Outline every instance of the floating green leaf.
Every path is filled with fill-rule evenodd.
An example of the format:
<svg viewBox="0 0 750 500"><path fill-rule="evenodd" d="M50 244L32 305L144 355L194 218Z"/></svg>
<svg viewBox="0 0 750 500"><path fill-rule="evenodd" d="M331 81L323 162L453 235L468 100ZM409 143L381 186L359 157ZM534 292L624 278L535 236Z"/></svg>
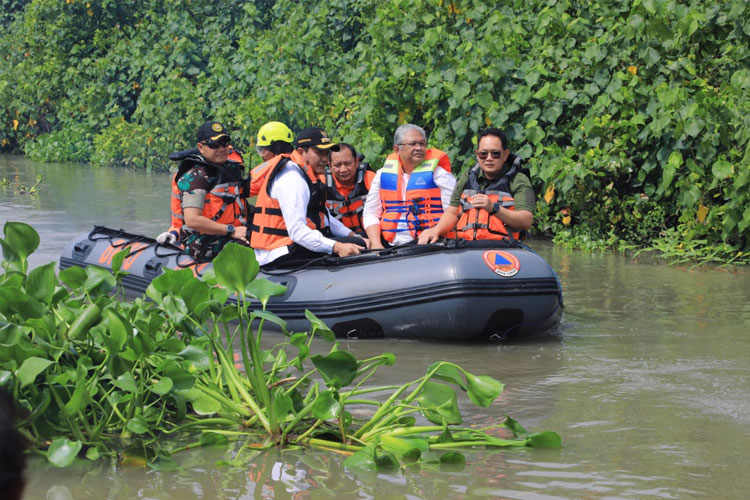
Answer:
<svg viewBox="0 0 750 500"><path fill-rule="evenodd" d="M462 420L459 410L455 391L451 388L445 385L431 382L426 382L419 396L414 400L419 403L421 414L431 422L440 425L446 424L451 425L460 424Z"/></svg>
<svg viewBox="0 0 750 500"><path fill-rule="evenodd" d="M341 404L336 395L333 391L328 390L320 393L315 400L312 410L315 417L321 420L330 420L338 418L341 408Z"/></svg>
<svg viewBox="0 0 750 500"><path fill-rule="evenodd" d="M313 363L319 371L328 387L335 389L339 389L348 385L353 381L356 375L358 367L358 362L355 356L346 351L335 351L326 356L318 355L310 357Z"/></svg>
<svg viewBox="0 0 750 500"><path fill-rule="evenodd" d="M56 439L51 443L47 452L47 457L49 462L58 467L66 467L71 465L82 448L82 443L79 441L73 441L66 439Z"/></svg>

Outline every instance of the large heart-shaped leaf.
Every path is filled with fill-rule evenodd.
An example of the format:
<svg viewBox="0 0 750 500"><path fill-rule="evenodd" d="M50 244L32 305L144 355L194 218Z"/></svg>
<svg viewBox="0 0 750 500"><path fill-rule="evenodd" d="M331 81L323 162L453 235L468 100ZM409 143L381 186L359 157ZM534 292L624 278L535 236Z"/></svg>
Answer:
<svg viewBox="0 0 750 500"><path fill-rule="evenodd" d="M460 424L462 420L458 407L456 393L451 387L441 384L431 382L427 382L420 393L415 400L419 403L421 414L431 422L440 425L449 424L447 425Z"/></svg>
<svg viewBox="0 0 750 500"><path fill-rule="evenodd" d="M356 376L358 366L358 362L355 356L346 351L335 351L326 356L316 355L310 358L319 371L328 387L336 389L347 386L353 381Z"/></svg>
<svg viewBox="0 0 750 500"><path fill-rule="evenodd" d="M57 283L55 272L56 263L51 262L47 264L36 268L29 272L26 282L26 292L41 302L49 305Z"/></svg>
<svg viewBox="0 0 750 500"><path fill-rule="evenodd" d="M199 415L211 415L220 411L222 407L220 403L215 399L203 393L202 393L191 400L191 403L195 412Z"/></svg>
<svg viewBox="0 0 750 500"><path fill-rule="evenodd" d="M466 385L460 369L454 365L441 361L433 363L428 367L427 371L430 372L438 365L440 365L434 375L436 378L453 383L459 386L461 389L466 390Z"/></svg>
<svg viewBox="0 0 750 500"><path fill-rule="evenodd" d="M146 434L149 430L148 424L146 420L142 415L138 415L129 420L127 424L127 429L134 434Z"/></svg>
<svg viewBox="0 0 750 500"><path fill-rule="evenodd" d="M82 287L86 280L87 276L84 268L76 266L72 266L59 272L59 278L67 285L72 289L76 289Z"/></svg>
<svg viewBox="0 0 750 500"><path fill-rule="evenodd" d="M395 436L385 435L380 438L380 443L383 449L400 455L404 455L410 453L415 449L422 453L429 451L429 443L427 439L419 438L404 438Z"/></svg>
<svg viewBox="0 0 750 500"><path fill-rule="evenodd" d="M529 446L540 448L561 448L561 439L559 435L552 431L547 431L528 435L528 442Z"/></svg>
<svg viewBox="0 0 750 500"><path fill-rule="evenodd" d="M209 369L210 365L210 360L207 352L204 350L191 344L177 354L187 361L189 361L191 366L195 367L199 371L204 371Z"/></svg>
<svg viewBox="0 0 750 500"><path fill-rule="evenodd" d="M293 401L291 397L287 395L283 388L277 388L273 397L273 408L277 421L284 422L290 417L293 409Z"/></svg>
<svg viewBox="0 0 750 500"><path fill-rule="evenodd" d="M251 321L258 319L262 319L265 321L270 322L280 327L284 334L288 334L287 322L272 312L268 311L262 311L254 310L251 315Z"/></svg>
<svg viewBox="0 0 750 500"><path fill-rule="evenodd" d="M223 248L219 254L213 261L213 267L216 278L220 285L231 290L239 295L243 293L246 287L256 276L259 270L259 265L255 257L254 251L248 247L233 243L229 243Z"/></svg>
<svg viewBox="0 0 750 500"><path fill-rule="evenodd" d="M82 443L79 441L73 441L61 438L55 440L51 443L47 452L47 457L49 462L58 467L65 467L70 465L74 460L82 447Z"/></svg>
<svg viewBox="0 0 750 500"><path fill-rule="evenodd" d="M464 371L468 383L467 392L470 399L476 404L480 406L487 407L502 393L504 386L502 383L486 375L477 376Z"/></svg>
<svg viewBox="0 0 750 500"><path fill-rule="evenodd" d="M264 310L270 297L285 295L287 287L271 281L265 278L260 278L254 280L248 284L245 291L246 295L254 297L260 301Z"/></svg>
<svg viewBox="0 0 750 500"><path fill-rule="evenodd" d="M50 360L32 356L24 360L17 372L17 377L21 383L21 387L24 387L33 383L37 376L50 366L54 362Z"/></svg>
<svg viewBox="0 0 750 500"><path fill-rule="evenodd" d="M172 380L168 377L162 377L157 383L150 387L150 390L156 394L163 396L169 393L173 386Z"/></svg>
<svg viewBox="0 0 750 500"><path fill-rule="evenodd" d="M137 393L137 385L133 376L131 372L125 372L118 377L112 383L116 386L128 392L133 393Z"/></svg>
<svg viewBox="0 0 750 500"><path fill-rule="evenodd" d="M312 408L313 415L318 419L323 420L330 420L338 418L340 412L342 407L335 392L328 390L322 392L318 395Z"/></svg>
<svg viewBox="0 0 750 500"><path fill-rule="evenodd" d="M306 309L305 314L306 318L310 321L311 325L311 333L320 335L326 340L331 341L331 342L335 340L335 335L331 329L321 320L316 317L312 312Z"/></svg>
<svg viewBox="0 0 750 500"><path fill-rule="evenodd" d="M5 238L1 240L3 249L4 258L9 261L20 260L24 260L39 247L40 240L39 235L33 227L25 223L8 221L4 226L4 234Z"/></svg>

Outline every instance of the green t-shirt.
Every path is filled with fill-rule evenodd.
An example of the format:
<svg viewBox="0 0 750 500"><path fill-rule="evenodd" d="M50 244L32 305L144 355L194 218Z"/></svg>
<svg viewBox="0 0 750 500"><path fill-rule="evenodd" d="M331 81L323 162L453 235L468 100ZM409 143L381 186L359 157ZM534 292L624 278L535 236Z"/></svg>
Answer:
<svg viewBox="0 0 750 500"><path fill-rule="evenodd" d="M523 173L519 172L512 179L510 185L510 191L513 196L516 210L526 210L534 213L536 200L532 185L528 176ZM470 169L466 169L458 179L451 197L450 206L457 207L460 205L460 198L469 178ZM492 181L480 170L478 176L478 180L480 187L484 187ZM509 166L504 166L500 173L503 176L511 166Z"/></svg>

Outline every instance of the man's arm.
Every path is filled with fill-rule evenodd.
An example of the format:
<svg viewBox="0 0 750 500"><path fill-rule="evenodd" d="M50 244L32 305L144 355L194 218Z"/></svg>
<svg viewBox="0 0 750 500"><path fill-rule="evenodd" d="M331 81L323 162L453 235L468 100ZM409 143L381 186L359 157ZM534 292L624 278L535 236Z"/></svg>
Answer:
<svg viewBox="0 0 750 500"><path fill-rule="evenodd" d="M380 198L380 181L381 173L378 171L372 181L363 209L363 224L372 248L375 249L380 249L384 248L381 241L380 217L382 213L382 206Z"/></svg>
<svg viewBox="0 0 750 500"><path fill-rule="evenodd" d="M183 210L185 224L197 232L201 234L221 236L228 235L226 229L227 225L219 223L202 215L202 209L190 207L185 207ZM247 228L241 225L236 227L231 234L231 238L239 240L245 240L247 236Z"/></svg>
<svg viewBox="0 0 750 500"><path fill-rule="evenodd" d="M424 244L435 243L439 238L439 237L452 230L458 220L459 207L448 206L442 215L436 226L429 228L421 233L418 238L418 244Z"/></svg>
<svg viewBox="0 0 750 500"><path fill-rule="evenodd" d="M334 254L341 256L355 255L365 248L349 243L341 243L326 237L319 231L310 228L307 224L307 208L310 198L310 191L298 167L293 164L288 164L276 179L271 190L271 196L278 200L289 236L294 242L314 252Z"/></svg>
<svg viewBox="0 0 750 500"><path fill-rule="evenodd" d="M436 168L434 172L434 178L435 184L439 187L441 194L441 200L444 210L450 206L450 200L456 184L456 178L450 173L441 168Z"/></svg>

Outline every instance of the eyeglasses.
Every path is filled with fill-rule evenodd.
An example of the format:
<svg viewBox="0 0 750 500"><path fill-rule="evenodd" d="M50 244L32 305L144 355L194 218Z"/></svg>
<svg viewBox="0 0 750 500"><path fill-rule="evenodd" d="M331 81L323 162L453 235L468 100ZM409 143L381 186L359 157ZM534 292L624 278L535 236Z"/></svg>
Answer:
<svg viewBox="0 0 750 500"><path fill-rule="evenodd" d="M338 169L344 167L348 168L352 167L355 163L355 161L353 160L346 160L330 164L331 168Z"/></svg>
<svg viewBox="0 0 750 500"><path fill-rule="evenodd" d="M416 142L402 143L397 145L400 146L407 146L412 149L417 147L418 146L422 148L426 148L428 144L424 141L418 141L420 142Z"/></svg>
<svg viewBox="0 0 750 500"><path fill-rule="evenodd" d="M228 147L231 141L228 137L224 137L215 142L211 140L203 142L202 144L213 150L217 149L220 147Z"/></svg>
<svg viewBox="0 0 750 500"><path fill-rule="evenodd" d="M490 154L492 158L497 159L498 159L502 157L503 151L499 150L495 150L491 151L476 151L476 155L477 155L479 159L485 160Z"/></svg>

